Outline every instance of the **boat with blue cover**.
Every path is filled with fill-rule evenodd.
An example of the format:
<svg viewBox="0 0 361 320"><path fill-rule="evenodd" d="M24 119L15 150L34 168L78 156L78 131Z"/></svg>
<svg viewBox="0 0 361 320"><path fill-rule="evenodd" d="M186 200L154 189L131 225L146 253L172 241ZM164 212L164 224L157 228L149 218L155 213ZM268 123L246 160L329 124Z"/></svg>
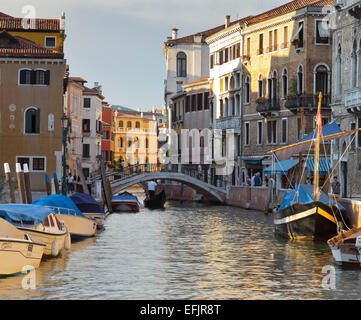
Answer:
<svg viewBox="0 0 361 320"><path fill-rule="evenodd" d="M72 240L79 240L84 238L91 237L95 236L97 224L94 220L90 219L83 214L76 205L71 198L63 195L55 194L57 195L51 195L41 199L34 201L33 204L46 207L51 208L64 223L69 230Z"/></svg>
<svg viewBox="0 0 361 320"><path fill-rule="evenodd" d="M70 234L63 221L59 220L53 209L36 205L26 204L0 204L0 217L12 224L17 228L35 238L39 239L45 244L44 253L45 256L58 256L63 249L70 249Z"/></svg>
<svg viewBox="0 0 361 320"><path fill-rule="evenodd" d="M105 215L105 211L92 196L84 193L76 193L70 196L72 200L83 214L90 219L93 219L97 224L98 229L101 229L104 225Z"/></svg>
<svg viewBox="0 0 361 320"><path fill-rule="evenodd" d="M139 212L139 210L142 206L137 197L126 191L118 195L113 196L111 199L111 203L113 211L120 212Z"/></svg>

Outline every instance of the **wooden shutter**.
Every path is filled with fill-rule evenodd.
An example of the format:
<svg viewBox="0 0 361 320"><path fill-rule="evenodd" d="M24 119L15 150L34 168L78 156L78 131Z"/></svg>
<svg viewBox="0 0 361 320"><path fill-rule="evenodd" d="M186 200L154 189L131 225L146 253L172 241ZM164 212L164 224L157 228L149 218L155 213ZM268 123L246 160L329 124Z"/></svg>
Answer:
<svg viewBox="0 0 361 320"><path fill-rule="evenodd" d="M50 83L50 70L46 70L48 71L45 71L45 85L49 85Z"/></svg>
<svg viewBox="0 0 361 320"><path fill-rule="evenodd" d="M22 70L20 73L20 84L26 84L26 74L28 70Z"/></svg>
<svg viewBox="0 0 361 320"><path fill-rule="evenodd" d="M37 71L33 70L31 72L31 79L30 84L36 84L36 72Z"/></svg>
<svg viewBox="0 0 361 320"><path fill-rule="evenodd" d="M30 109L26 111L25 116L25 133L31 133L31 109Z"/></svg>
<svg viewBox="0 0 361 320"><path fill-rule="evenodd" d="M36 124L35 133L40 133L40 109L37 109L36 112Z"/></svg>

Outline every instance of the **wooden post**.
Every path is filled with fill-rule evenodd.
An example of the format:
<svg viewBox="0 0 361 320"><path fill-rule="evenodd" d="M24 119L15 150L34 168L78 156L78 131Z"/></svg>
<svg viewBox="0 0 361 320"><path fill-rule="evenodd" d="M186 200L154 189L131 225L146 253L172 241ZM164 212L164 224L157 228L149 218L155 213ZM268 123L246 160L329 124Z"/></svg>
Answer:
<svg viewBox="0 0 361 320"><path fill-rule="evenodd" d="M111 200L108 188L107 183L105 172L105 168L102 156L101 155L97 157L100 163L100 169L102 181L102 186L104 194L105 202L107 205L109 212L111 213L113 212L111 204Z"/></svg>
<svg viewBox="0 0 361 320"><path fill-rule="evenodd" d="M86 183L85 177L83 171L81 163L79 158L76 159L77 165L77 166L80 178L82 183L83 189L83 193L87 193L86 194L90 195L89 192L88 187Z"/></svg>
<svg viewBox="0 0 361 320"><path fill-rule="evenodd" d="M16 163L16 171L17 179L19 194L20 203L25 204L26 204L25 184L24 181L24 173L22 172L21 165L20 163Z"/></svg>
<svg viewBox="0 0 361 320"><path fill-rule="evenodd" d="M32 196L30 180L30 175L29 171L28 164L25 163L23 166L24 176L25 189L26 195L26 199L28 204L32 204Z"/></svg>
<svg viewBox="0 0 361 320"><path fill-rule="evenodd" d="M302 152L300 152L299 155L299 165L298 180L298 184L300 185L302 181L301 182L302 178Z"/></svg>
<svg viewBox="0 0 361 320"><path fill-rule="evenodd" d="M108 178L107 180L107 185L110 198L112 198L113 194L112 192L110 180Z"/></svg>
<svg viewBox="0 0 361 320"><path fill-rule="evenodd" d="M51 189L51 184L48 174L45 174L45 180L47 192L47 195L50 196L52 194Z"/></svg>
<svg viewBox="0 0 361 320"><path fill-rule="evenodd" d="M8 188L9 197L10 203L16 203L14 190L14 186L12 180L10 169L10 167L8 163L4 163L4 168L5 176Z"/></svg>
<svg viewBox="0 0 361 320"><path fill-rule="evenodd" d="M59 182L57 177L56 173L53 174L54 184L56 194L60 194Z"/></svg>

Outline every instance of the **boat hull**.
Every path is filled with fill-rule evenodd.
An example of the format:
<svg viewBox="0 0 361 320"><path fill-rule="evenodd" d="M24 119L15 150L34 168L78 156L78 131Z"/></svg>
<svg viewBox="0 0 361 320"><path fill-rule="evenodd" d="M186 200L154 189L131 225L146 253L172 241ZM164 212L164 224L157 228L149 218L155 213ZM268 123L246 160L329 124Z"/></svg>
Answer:
<svg viewBox="0 0 361 320"><path fill-rule="evenodd" d="M113 211L120 212L139 212L139 204L135 201L112 201L111 203Z"/></svg>
<svg viewBox="0 0 361 320"><path fill-rule="evenodd" d="M30 235L35 238L42 240L45 244L46 245L44 249L44 256L56 256L60 254L63 249L65 249L65 240L67 235L67 231L58 234L45 232L40 231L29 228L18 227L18 229ZM58 249L54 251L54 241L56 241L56 245Z"/></svg>
<svg viewBox="0 0 361 320"><path fill-rule="evenodd" d="M45 246L42 244L35 243L30 241L19 241L15 239L0 239L0 275L10 275L29 270L33 268L38 268L40 264L43 254Z"/></svg>
<svg viewBox="0 0 361 320"><path fill-rule="evenodd" d="M326 241L337 234L337 223L331 207L320 202L311 202L313 203L303 204L297 203L281 210L276 213L274 219L275 229L276 233L284 237L294 240L322 241Z"/></svg>
<svg viewBox="0 0 361 320"><path fill-rule="evenodd" d="M96 213L84 213L85 216L90 219L96 222L97 224L97 229L102 229L104 226L105 216L104 214Z"/></svg>
<svg viewBox="0 0 361 320"><path fill-rule="evenodd" d="M95 236L96 231L97 227L97 223L93 220L86 218L78 216L67 215L63 214L57 214L61 220L62 220L69 231L71 236L71 240L76 240Z"/></svg>

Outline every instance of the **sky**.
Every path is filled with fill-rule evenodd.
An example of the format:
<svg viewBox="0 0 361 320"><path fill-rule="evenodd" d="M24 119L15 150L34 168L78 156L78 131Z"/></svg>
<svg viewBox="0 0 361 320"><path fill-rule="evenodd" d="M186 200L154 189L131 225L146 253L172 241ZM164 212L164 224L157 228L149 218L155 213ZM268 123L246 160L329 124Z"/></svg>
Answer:
<svg viewBox="0 0 361 320"><path fill-rule="evenodd" d="M70 75L82 77L88 81L87 86L92 87L96 81L103 87L103 94L110 105L120 105L137 109L148 110L155 106L161 109L164 105L164 81L166 77L165 62L163 54L163 44L167 36L171 36L171 29L175 27L179 29L178 38L191 34L209 29L223 24L226 15L231 15L231 21L250 15L260 13L291 1L289 0L136 0L64 0L60 1L40 0L1 0L1 7L0 11L15 17L29 17L34 13L36 18L60 18L62 11L66 16L66 32L67 36L64 47L65 57L70 67Z"/></svg>

